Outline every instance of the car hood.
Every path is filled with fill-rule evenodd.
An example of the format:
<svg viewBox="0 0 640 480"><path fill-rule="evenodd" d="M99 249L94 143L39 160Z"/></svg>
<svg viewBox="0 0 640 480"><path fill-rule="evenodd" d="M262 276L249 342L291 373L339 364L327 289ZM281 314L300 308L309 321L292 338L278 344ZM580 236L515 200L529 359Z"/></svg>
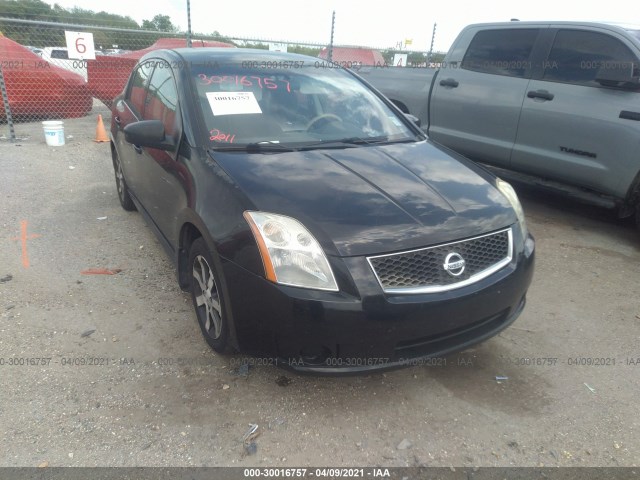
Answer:
<svg viewBox="0 0 640 480"><path fill-rule="evenodd" d="M486 233L510 225L518 220L509 203L493 184L489 175L473 166L464 159L458 159L427 141L379 146L272 153L256 153L211 151L211 156L230 176L256 210L288 215L302 222L315 236L328 254L342 256L369 255L428 246Z"/></svg>

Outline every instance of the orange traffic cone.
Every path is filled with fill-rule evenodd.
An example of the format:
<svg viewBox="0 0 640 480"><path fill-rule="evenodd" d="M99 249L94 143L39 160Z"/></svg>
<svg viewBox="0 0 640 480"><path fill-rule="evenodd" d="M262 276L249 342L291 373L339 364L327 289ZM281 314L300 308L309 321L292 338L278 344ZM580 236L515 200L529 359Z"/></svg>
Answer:
<svg viewBox="0 0 640 480"><path fill-rule="evenodd" d="M98 115L98 121L96 129L96 138L93 140L96 142L109 142L109 138L105 129L102 117L101 115Z"/></svg>

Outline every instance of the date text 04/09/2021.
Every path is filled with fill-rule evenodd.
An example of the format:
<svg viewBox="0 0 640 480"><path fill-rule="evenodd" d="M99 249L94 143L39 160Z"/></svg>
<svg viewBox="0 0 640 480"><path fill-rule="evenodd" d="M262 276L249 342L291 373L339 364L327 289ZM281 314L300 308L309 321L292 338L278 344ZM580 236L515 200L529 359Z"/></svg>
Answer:
<svg viewBox="0 0 640 480"><path fill-rule="evenodd" d="M329 468L323 468L247 468L242 471L245 478L303 478L307 477L328 478L355 478L374 477L387 478L391 476L388 468Z"/></svg>

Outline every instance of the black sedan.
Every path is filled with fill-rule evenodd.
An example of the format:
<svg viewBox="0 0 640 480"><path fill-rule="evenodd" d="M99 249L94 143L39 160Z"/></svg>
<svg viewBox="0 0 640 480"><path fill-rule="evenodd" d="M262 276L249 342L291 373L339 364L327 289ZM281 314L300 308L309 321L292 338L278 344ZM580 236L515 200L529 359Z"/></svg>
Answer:
<svg viewBox="0 0 640 480"><path fill-rule="evenodd" d="M240 351L256 356L262 362L315 372L355 372L413 364L468 347L500 332L521 313L533 272L534 248L519 201L512 187L464 158L429 141L417 125L354 73L312 57L254 50L206 49L157 50L140 59L124 91L114 102L111 129L111 148L119 197L123 208L142 213L175 263L180 287L190 290L203 338L218 352Z"/></svg>

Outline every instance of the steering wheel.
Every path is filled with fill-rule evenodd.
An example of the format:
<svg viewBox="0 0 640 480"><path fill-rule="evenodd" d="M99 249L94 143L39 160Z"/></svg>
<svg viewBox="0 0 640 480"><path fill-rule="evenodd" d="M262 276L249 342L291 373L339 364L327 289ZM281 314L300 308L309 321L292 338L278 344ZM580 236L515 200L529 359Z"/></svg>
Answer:
<svg viewBox="0 0 640 480"><path fill-rule="evenodd" d="M325 113L319 115L315 117L307 124L306 129L308 130L312 129L318 125L318 123L325 121L331 121L329 120L335 121L342 122L342 119L338 116L334 114L329 113Z"/></svg>

